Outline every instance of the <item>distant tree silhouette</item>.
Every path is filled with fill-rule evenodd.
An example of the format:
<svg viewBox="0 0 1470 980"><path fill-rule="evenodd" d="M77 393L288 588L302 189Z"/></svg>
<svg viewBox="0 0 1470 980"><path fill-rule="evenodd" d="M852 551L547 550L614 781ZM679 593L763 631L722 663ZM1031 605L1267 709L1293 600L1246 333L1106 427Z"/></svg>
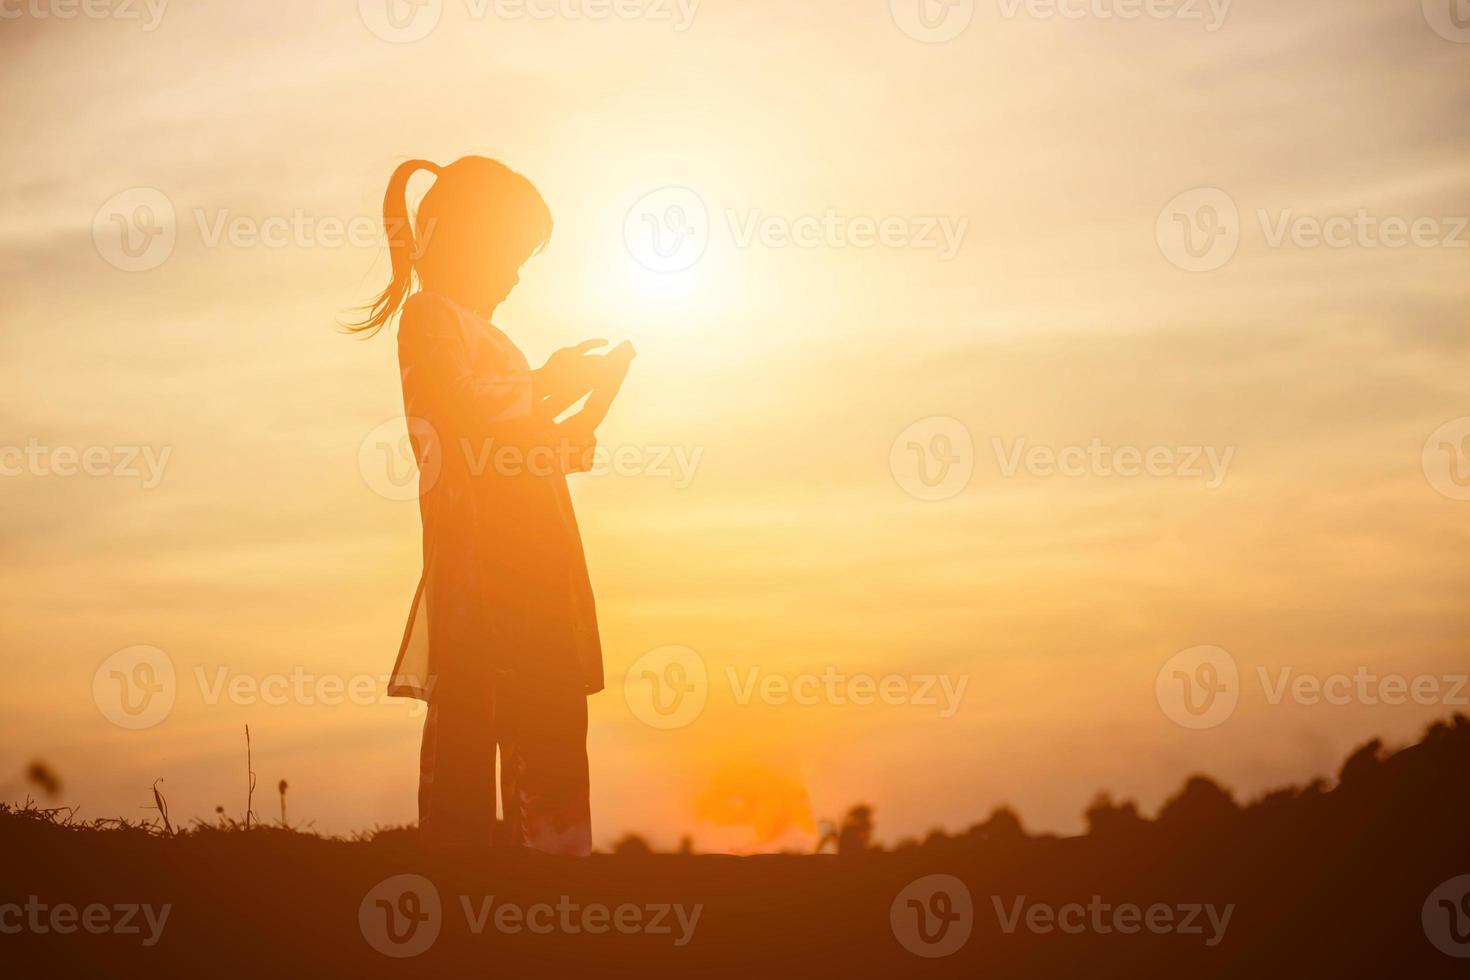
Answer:
<svg viewBox="0 0 1470 980"><path fill-rule="evenodd" d="M1290 819L1321 801L1327 792L1327 783L1319 778L1304 787L1288 787L1268 792L1252 808L1261 819L1270 820L1283 820Z"/></svg>
<svg viewBox="0 0 1470 980"><path fill-rule="evenodd" d="M1226 822L1239 815L1240 809L1229 792L1207 777L1197 775L1188 779L1180 793L1166 802L1160 812L1158 822L1166 826L1186 826L1194 828L1215 826Z"/></svg>
<svg viewBox="0 0 1470 980"><path fill-rule="evenodd" d="M1145 827L1147 823L1139 813L1135 803L1130 800L1115 805L1107 792L1100 792L1084 813L1089 829L1089 834L1096 836L1105 836L1136 832Z"/></svg>
<svg viewBox="0 0 1470 980"><path fill-rule="evenodd" d="M635 834L628 833L613 845L613 853L620 856L638 856L652 854L652 849L643 838Z"/></svg>
<svg viewBox="0 0 1470 980"><path fill-rule="evenodd" d="M1339 773L1339 784L1345 787L1359 785L1371 780L1380 773L1381 766L1382 742L1378 739L1373 739L1352 753L1344 763Z"/></svg>
<svg viewBox="0 0 1470 980"><path fill-rule="evenodd" d="M840 856L853 856L870 850L873 827L873 812L871 807L864 803L850 807L839 828L830 821L822 821L820 825L821 832L815 849L819 854L831 843Z"/></svg>
<svg viewBox="0 0 1470 980"><path fill-rule="evenodd" d="M873 829L873 812L870 806L861 804L851 808L845 817L838 836L838 855L858 855L870 849Z"/></svg>
<svg viewBox="0 0 1470 980"><path fill-rule="evenodd" d="M1009 807L1001 806L993 810L986 820L971 827L966 836L975 841L996 842L1003 843L1024 840L1027 836L1018 815Z"/></svg>

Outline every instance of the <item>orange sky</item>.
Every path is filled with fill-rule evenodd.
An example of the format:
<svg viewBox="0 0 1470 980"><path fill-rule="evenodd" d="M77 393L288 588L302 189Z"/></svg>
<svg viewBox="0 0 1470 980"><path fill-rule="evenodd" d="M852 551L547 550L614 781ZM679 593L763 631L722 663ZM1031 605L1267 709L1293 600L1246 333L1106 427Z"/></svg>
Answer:
<svg viewBox="0 0 1470 980"><path fill-rule="evenodd" d="M967 826L1004 801L1034 827L1073 832L1092 793L1105 787L1152 808L1190 772L1207 771L1244 794L1333 771L1350 747L1372 735L1409 739L1447 704L1270 703L1278 674L1464 674L1470 504L1426 479L1425 443L1441 424L1468 416L1466 325L1467 128L1470 46L1434 31L1419 4L1238 3L1213 30L1187 19L1047 18L1025 4L980 3L966 31L939 45L906 35L885 1L635 3L643 17L534 19L444 0L436 28L412 44L375 37L351 1L167 5L158 20L0 20L2 129L0 446L149 448L162 473L135 477L23 472L1 477L0 792L15 797L23 764L45 758L86 813L138 815L158 777L177 819L244 807L244 724L250 724L261 787L291 781L291 817L334 832L413 819L418 720L412 705L210 695L221 679L352 678L388 672L417 574L416 506L375 493L359 462L365 439L401 408L391 339L349 340L333 323L382 284L386 257L377 240L334 241L330 226L371 220L392 167L406 157L497 156L533 178L552 206L557 231L496 320L535 358L587 337L631 338L641 355L601 438L647 465L574 485L603 627L610 689L591 700L595 830L601 844L633 828L657 842L744 849L810 845L814 821L869 801L883 839ZM1160 711L1154 681L1170 656L1205 643L1229 650L1241 673L1238 707L1222 725L1192 731ZM99 664L135 644L164 650L177 672L176 703L156 726L131 731L109 722L93 698ZM709 677L703 713L678 729L645 725L623 695L624 672L649 650L692 649ZM741 702L752 676L793 680L830 674L964 685L957 705ZM155 269L121 271L93 239L100 208L133 187L161 192L176 214L173 251ZM1007 472L1015 449L1212 449L1221 477ZM687 187L709 217L699 260L680 272L649 272L624 230L647 193ZM970 481L946 500L919 500L890 466L899 434L934 416L955 419L974 447ZM1239 213L1235 254L1209 272L1183 270L1165 205L1194 188L1220 188ZM1432 244L1389 248L1357 229L1344 247L1310 244L1310 223L1359 214L1431 221ZM854 221L963 230L953 249L859 244ZM828 221L847 229L810 248L751 231Z"/></svg>

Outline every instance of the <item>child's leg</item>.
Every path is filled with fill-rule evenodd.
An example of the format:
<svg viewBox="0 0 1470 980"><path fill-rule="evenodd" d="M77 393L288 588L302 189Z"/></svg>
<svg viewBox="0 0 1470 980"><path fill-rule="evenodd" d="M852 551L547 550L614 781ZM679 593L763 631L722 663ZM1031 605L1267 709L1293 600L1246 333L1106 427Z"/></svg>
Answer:
<svg viewBox="0 0 1470 980"><path fill-rule="evenodd" d="M502 686L500 743L502 800L511 843L547 853L574 855L588 855L592 848L590 815L588 763L586 752L587 718L586 697L578 685L566 683L526 683L515 679Z"/></svg>
<svg viewBox="0 0 1470 980"><path fill-rule="evenodd" d="M493 712L489 697L474 699L439 697L430 703L423 733L419 793L419 824L422 831L438 840L451 843L490 844L496 813L495 786L495 744Z"/></svg>

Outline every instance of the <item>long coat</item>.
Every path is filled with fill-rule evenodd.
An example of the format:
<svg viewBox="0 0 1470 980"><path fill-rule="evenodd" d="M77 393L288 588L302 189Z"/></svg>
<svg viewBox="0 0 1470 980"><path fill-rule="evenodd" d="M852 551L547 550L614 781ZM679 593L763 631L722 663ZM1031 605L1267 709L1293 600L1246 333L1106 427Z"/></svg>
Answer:
<svg viewBox="0 0 1470 980"><path fill-rule="evenodd" d="M590 446L573 442L537 405L529 363L511 339L483 318L436 293L419 292L406 303L399 332L399 359L406 418L419 467L424 566L389 686L389 694L435 701L444 696L478 698L506 673L536 682L575 685L590 695L605 686L594 603L581 540L566 485L566 473L586 468Z"/></svg>

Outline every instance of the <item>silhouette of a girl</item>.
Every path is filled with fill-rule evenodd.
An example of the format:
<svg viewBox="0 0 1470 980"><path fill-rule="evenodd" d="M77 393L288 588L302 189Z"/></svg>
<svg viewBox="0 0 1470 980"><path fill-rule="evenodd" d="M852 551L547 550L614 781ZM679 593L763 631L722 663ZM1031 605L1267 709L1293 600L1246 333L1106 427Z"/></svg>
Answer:
<svg viewBox="0 0 1470 980"><path fill-rule="evenodd" d="M488 842L496 816L495 751L500 750L502 802L511 843L555 854L588 854L591 848L585 697L603 688L601 652L593 599L581 542L566 485L566 474L590 468L595 431L621 384L634 352L625 343L603 357L589 353L605 340L560 350L535 371L509 337L490 323L491 314L518 282L520 266L545 246L553 226L548 206L527 178L490 159L468 156L442 168L422 159L404 163L392 175L383 204L393 279L353 331L375 333L400 311L399 356L405 411L419 470L424 566L388 692L429 702L422 743L419 800L420 826L425 833L449 842ZM410 229L406 197L409 179L421 169L436 177ZM590 392L584 409L559 424L554 420Z"/></svg>

